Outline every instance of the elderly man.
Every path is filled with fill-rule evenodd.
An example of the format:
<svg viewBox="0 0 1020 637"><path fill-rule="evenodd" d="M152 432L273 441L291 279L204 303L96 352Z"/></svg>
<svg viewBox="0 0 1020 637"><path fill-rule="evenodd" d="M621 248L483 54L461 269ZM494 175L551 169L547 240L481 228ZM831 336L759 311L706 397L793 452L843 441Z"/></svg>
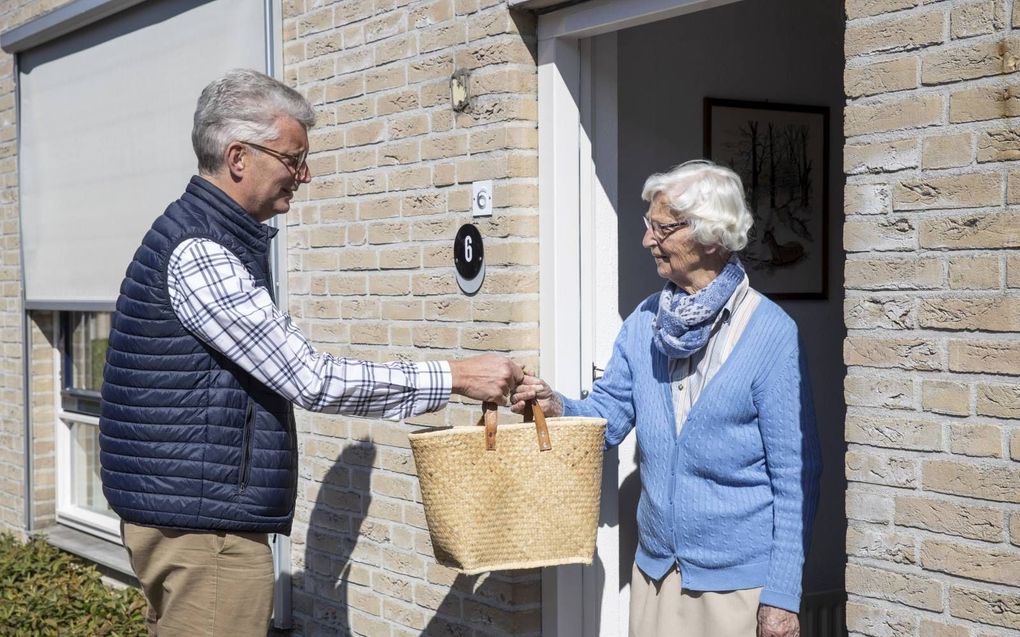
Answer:
<svg viewBox="0 0 1020 637"><path fill-rule="evenodd" d="M273 569L267 533L290 533L295 503L297 446L290 402L312 411L397 419L443 408L452 392L480 400L501 402L524 374L511 360L491 354L449 362L375 364L318 353L274 302L268 255L274 230L262 223L287 211L298 186L309 181L307 132L316 119L308 102L291 88L255 71L235 70L207 85L198 100L192 137L200 171L153 225L128 267L114 315L102 390L101 443L102 482L109 504L121 516L124 541L149 605L149 632L160 635L266 635L272 608Z"/></svg>

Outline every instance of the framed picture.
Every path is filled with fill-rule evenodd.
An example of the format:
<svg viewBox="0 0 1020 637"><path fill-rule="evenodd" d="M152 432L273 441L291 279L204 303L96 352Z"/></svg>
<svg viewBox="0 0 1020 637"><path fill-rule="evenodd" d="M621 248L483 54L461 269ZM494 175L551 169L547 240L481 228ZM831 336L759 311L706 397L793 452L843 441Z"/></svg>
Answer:
<svg viewBox="0 0 1020 637"><path fill-rule="evenodd" d="M828 142L829 108L823 107L704 98L704 156L734 170L741 178L754 221L747 248L740 254L753 288L775 299L827 299L828 253Z"/></svg>

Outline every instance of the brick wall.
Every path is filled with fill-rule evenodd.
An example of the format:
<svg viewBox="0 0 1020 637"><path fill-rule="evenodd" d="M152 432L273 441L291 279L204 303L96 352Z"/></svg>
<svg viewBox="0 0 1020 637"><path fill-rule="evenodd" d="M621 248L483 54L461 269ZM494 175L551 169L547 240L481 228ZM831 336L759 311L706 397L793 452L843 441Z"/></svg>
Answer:
<svg viewBox="0 0 1020 637"><path fill-rule="evenodd" d="M32 514L33 528L41 528L55 521L56 507L55 425L57 421L56 405L59 398L58 371L54 355L58 329L55 312L31 312L29 321L30 335L29 359L31 363L31 415L33 426L33 479Z"/></svg>
<svg viewBox="0 0 1020 637"><path fill-rule="evenodd" d="M1020 66L1020 1L935 2L916 0L847 0L845 149L846 189L846 325L847 475L848 627L853 635L944 637L1020 635L1020 317L1020 137L1017 70Z"/></svg>
<svg viewBox="0 0 1020 637"><path fill-rule="evenodd" d="M538 339L537 100L533 17L510 15L503 0L347 1L332 3L284 1L285 78L317 106L319 125L311 135L313 181L288 217L289 308L298 324L323 351L373 360L445 359L487 351L505 352L536 368ZM406 434L417 427L370 420L298 414L302 458L298 510L293 539L295 617L301 634L418 635L424 632L463 635L533 635L541 630L541 590L538 572L528 571L512 576L462 577L434 563ZM471 181L493 178L495 216L477 221L485 242L487 276L479 294L470 298L458 292L452 266L452 244L458 226L471 221ZM457 69L469 70L473 102L468 112L456 113L451 108L449 78ZM477 417L478 406L454 403L444 412L412 420L417 424L469 424Z"/></svg>

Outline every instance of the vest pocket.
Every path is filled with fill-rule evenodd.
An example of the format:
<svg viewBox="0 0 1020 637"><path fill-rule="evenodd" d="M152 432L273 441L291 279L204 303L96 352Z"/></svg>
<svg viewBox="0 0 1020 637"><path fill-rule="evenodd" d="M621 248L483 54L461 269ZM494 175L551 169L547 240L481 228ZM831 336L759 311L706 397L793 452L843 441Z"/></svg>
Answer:
<svg viewBox="0 0 1020 637"><path fill-rule="evenodd" d="M251 467L251 459L255 425L255 415L254 400L249 398L247 404L243 432L241 455L239 470L238 487L239 493L243 493L248 483Z"/></svg>

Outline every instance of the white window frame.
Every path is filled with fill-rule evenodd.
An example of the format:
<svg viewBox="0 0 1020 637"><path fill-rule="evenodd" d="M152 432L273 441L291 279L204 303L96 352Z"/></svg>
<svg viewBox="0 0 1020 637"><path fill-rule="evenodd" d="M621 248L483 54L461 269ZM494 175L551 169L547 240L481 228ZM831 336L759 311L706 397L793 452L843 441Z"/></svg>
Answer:
<svg viewBox="0 0 1020 637"><path fill-rule="evenodd" d="M74 310L52 312L56 336L52 354L55 373L54 410L54 427L56 484L56 518L57 522L100 537L113 542L120 543L119 519L111 518L78 506L72 501L76 477L74 473L72 429L74 425L95 426L98 431L99 417L65 410L63 406L62 392L66 385L64 364L69 359L65 348L67 335L64 330L63 314Z"/></svg>

